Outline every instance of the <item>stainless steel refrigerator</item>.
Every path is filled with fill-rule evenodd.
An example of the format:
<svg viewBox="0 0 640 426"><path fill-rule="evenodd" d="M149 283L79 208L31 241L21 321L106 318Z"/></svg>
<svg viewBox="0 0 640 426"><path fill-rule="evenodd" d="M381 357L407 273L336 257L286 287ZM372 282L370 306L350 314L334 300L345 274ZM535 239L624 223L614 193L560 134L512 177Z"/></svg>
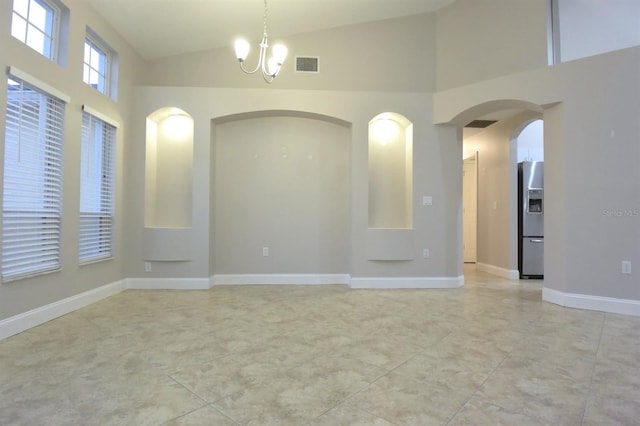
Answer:
<svg viewBox="0 0 640 426"><path fill-rule="evenodd" d="M518 265L520 278L530 278L539 279L543 278L544 272L544 184L543 174L544 162L520 162L518 166L518 244L519 248Z"/></svg>

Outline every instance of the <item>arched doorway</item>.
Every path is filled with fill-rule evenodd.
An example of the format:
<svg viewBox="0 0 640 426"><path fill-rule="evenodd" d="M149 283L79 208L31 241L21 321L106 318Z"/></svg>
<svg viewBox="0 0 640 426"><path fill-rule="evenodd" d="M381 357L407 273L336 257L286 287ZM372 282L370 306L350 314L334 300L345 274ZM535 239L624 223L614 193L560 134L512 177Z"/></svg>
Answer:
<svg viewBox="0 0 640 426"><path fill-rule="evenodd" d="M498 101L472 108L460 115L463 137L463 166L464 172L462 194L462 250L464 263L474 262L467 248L474 242L473 227L469 225L469 213L476 211L476 269L513 280L519 278L518 261L517 164L517 137L528 124L541 118L540 107L525 102L511 101ZM471 194L471 179L465 179L467 173L473 173L476 181L477 194Z"/></svg>

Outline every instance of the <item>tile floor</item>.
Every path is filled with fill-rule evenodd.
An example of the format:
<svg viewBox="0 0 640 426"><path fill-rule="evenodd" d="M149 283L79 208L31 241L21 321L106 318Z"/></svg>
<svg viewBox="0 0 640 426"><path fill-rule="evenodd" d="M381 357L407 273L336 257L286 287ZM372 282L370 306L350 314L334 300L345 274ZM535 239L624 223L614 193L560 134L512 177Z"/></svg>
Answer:
<svg viewBox="0 0 640 426"><path fill-rule="evenodd" d="M495 425L628 425L640 423L640 318L569 309L542 302L540 281L510 282L466 266L466 287L458 290L351 290L343 286L282 286L218 287L208 291L128 291L0 342L0 425Z"/></svg>

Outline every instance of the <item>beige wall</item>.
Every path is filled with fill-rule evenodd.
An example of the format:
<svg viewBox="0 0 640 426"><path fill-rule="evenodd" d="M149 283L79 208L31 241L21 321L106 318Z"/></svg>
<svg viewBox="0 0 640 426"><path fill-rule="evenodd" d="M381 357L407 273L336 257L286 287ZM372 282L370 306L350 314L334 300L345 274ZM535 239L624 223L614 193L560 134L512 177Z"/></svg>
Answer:
<svg viewBox="0 0 640 426"><path fill-rule="evenodd" d="M315 274L348 273L350 254L350 158L351 128L310 118L276 116L257 118L247 118L215 125L214 149L215 172L213 178L215 195L214 210L210 212L214 217L212 246L216 274L261 273L292 273ZM268 256L263 256L262 247L268 247Z"/></svg>
<svg viewBox="0 0 640 426"><path fill-rule="evenodd" d="M53 273L0 285L0 319L8 317L122 279L123 259L126 255L126 240L123 233L124 197L124 153L130 143L129 132L129 119L132 108L132 87L137 83L143 63L124 40L82 0L65 0L65 5L71 10L70 19L69 46L66 66L61 66L50 61L11 36L8 30L0 31L0 68L16 67L69 96L72 100L66 107L65 126L63 212L61 272ZM84 103L121 124L117 134L116 197L115 259L82 266L78 266L78 242L80 144L82 108ZM86 26L89 26L119 54L119 89L117 103L82 82L83 50ZM10 28L12 1L1 1L0 6L0 21L4 29ZM0 117L0 132L4 141L6 90L6 79L0 90L0 104L4 110ZM3 143L0 154L4 152Z"/></svg>
<svg viewBox="0 0 640 426"><path fill-rule="evenodd" d="M129 228L132 256L128 257L126 277L205 277L219 273L252 274L277 268L264 268L262 255L248 260L243 251L218 256L213 249L225 249L231 234L215 232L222 225L219 214L231 214L227 206L218 206L218 202L241 194L231 195L235 192L234 180L222 180L230 172L227 157L238 153L224 151L222 157L211 147L218 147L219 137L227 138L221 143L229 144L247 137L239 131L248 123L240 121L234 124L239 132L229 132L228 123L212 126L211 122L227 121L224 117L235 114L269 112L263 125L271 129L281 129L280 115L308 116L321 115L350 124L348 178L343 183L350 196L348 227L341 225L332 228L324 238L331 241L345 241L344 231L348 228L349 268L346 272L338 261L332 263L333 272L318 264L314 252L297 253L298 265L283 263L278 273L297 273L303 264L305 273L349 273L355 277L458 277L461 273L459 212L461 180L461 143L443 143L455 129L434 127L429 121L432 99L431 95L372 92L313 91L154 87L142 87L135 90L139 108L133 116L135 138L143 137L145 117L151 112L166 106L178 106L194 118L194 176L193 219L195 256L191 262L156 262L151 273L144 273L141 252L141 229L133 225ZM367 257L368 177L368 122L382 111L396 112L414 123L414 179L413 206L414 228L412 238L414 261L387 262L371 261ZM297 247L308 246L313 239L314 230L308 217L292 216L286 226L300 230L299 241L282 239L283 252L291 253ZM318 133L317 123L306 122L299 131L297 123L290 132L279 130L268 143L299 148L301 132ZM144 173L137 165L144 159L144 148L138 146L130 152L130 185L133 192L140 192ZM143 200L132 196L128 208L128 216L132 224L140 223L144 208ZM253 209L248 200L241 212L247 215L246 222L258 224L264 219L259 208ZM277 197L263 197L261 209L265 211L277 212L281 204ZM296 199L288 208L304 210L312 195L310 186L310 193ZM253 247L267 246L257 233L249 243ZM431 195L435 201L433 206L421 206L422 195ZM237 169L250 170L252 157L238 164ZM422 259L422 248L430 248L431 259ZM274 193L287 188L285 183L272 187ZM248 127L249 137L254 139L259 131ZM329 170L335 159L321 165ZM327 196L323 191L314 194L321 198Z"/></svg>
<svg viewBox="0 0 640 426"><path fill-rule="evenodd" d="M458 0L449 6L437 12L437 47L436 51L437 89L443 90L518 72L547 66L547 0Z"/></svg>
<svg viewBox="0 0 640 426"><path fill-rule="evenodd" d="M289 55L280 74L270 87L279 89L430 92L435 91L435 15L431 13L292 36L283 40L289 50ZM240 71L233 49L228 47L149 61L144 83L153 86L232 87L265 88L265 83L259 74L248 76ZM319 56L319 74L295 72L295 56ZM247 64L253 65L256 59L254 51L247 60Z"/></svg>

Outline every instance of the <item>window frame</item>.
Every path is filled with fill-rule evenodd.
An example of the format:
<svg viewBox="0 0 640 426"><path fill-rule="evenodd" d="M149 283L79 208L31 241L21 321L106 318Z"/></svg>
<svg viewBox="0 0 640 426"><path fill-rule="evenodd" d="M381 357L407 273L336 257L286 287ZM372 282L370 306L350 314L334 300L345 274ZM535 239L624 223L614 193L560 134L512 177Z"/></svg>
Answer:
<svg viewBox="0 0 640 426"><path fill-rule="evenodd" d="M113 48L94 32L91 28L87 27L85 37L83 48L83 82L99 92L116 100L117 86L117 54ZM94 51L103 55L104 61L104 74L100 70L99 65L95 66L91 61L91 51ZM92 72L96 73L99 77L103 79L104 90L100 90L100 80L95 86L91 83L90 78ZM89 54L87 52L87 47L90 49ZM89 62L87 62L87 55L89 56Z"/></svg>
<svg viewBox="0 0 640 426"><path fill-rule="evenodd" d="M37 52L46 58L59 64L61 47L60 48L61 30L61 26L62 16L64 12L62 8L58 2L53 0L26 0L28 4L27 14L26 18L15 9L16 1L14 0L12 4L11 21L11 27L10 32L13 38L18 40L31 49ZM44 30L35 25L32 20L31 11L32 3L36 3L45 9L50 9L52 13L51 33L49 34ZM49 54L45 54L46 49L43 48L44 51L40 51L28 43L30 27L43 34L50 41ZM16 16L25 21L24 39L17 37L14 33L14 20Z"/></svg>

